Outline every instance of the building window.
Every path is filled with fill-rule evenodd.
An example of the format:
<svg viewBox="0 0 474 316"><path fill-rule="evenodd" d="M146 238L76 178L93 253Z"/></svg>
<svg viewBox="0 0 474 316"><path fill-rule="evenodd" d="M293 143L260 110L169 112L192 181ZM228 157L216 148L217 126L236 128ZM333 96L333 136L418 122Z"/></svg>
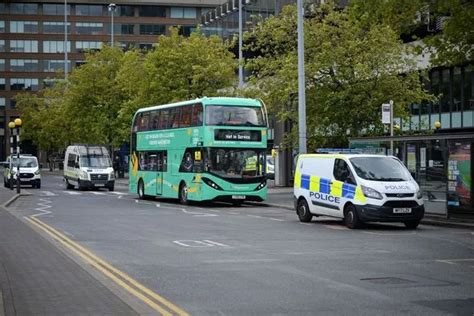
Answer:
<svg viewBox="0 0 474 316"><path fill-rule="evenodd" d="M10 13L13 14L22 14L26 15L30 14L37 14L38 12L38 5L34 3L10 3Z"/></svg>
<svg viewBox="0 0 474 316"><path fill-rule="evenodd" d="M64 22L43 22L43 33L54 34L64 34ZM70 33L71 29L71 23L68 22L67 25L67 33Z"/></svg>
<svg viewBox="0 0 474 316"><path fill-rule="evenodd" d="M97 5L76 5L76 15L81 16L102 16L103 6Z"/></svg>
<svg viewBox="0 0 474 316"><path fill-rule="evenodd" d="M125 35L133 35L134 33L134 24L126 24L114 23L114 34ZM106 25L107 33L108 34L112 33L111 32L111 25L109 24Z"/></svg>
<svg viewBox="0 0 474 316"><path fill-rule="evenodd" d="M62 4L43 4L43 15L64 15L64 5ZM70 5L67 5L67 14L70 14Z"/></svg>
<svg viewBox="0 0 474 316"><path fill-rule="evenodd" d="M11 59L10 62L10 71L17 72L34 72L38 71L38 60L32 59Z"/></svg>
<svg viewBox="0 0 474 316"><path fill-rule="evenodd" d="M0 71L5 71L5 59L0 59Z"/></svg>
<svg viewBox="0 0 474 316"><path fill-rule="evenodd" d="M166 29L165 25L159 25L145 24L141 24L140 27L140 34L143 35L160 35L165 34Z"/></svg>
<svg viewBox="0 0 474 316"><path fill-rule="evenodd" d="M474 67L473 65L469 65L464 68L463 88L464 92L464 111L473 111L474 109Z"/></svg>
<svg viewBox="0 0 474 316"><path fill-rule="evenodd" d="M6 99L4 97L0 97L0 107L5 107L6 103Z"/></svg>
<svg viewBox="0 0 474 316"><path fill-rule="evenodd" d="M64 71L64 60L43 60L43 71L47 72L51 72ZM68 67L68 71L71 71L71 61L68 61L67 63Z"/></svg>
<svg viewBox="0 0 474 316"><path fill-rule="evenodd" d="M139 16L146 17L166 17L166 8L161 6L139 6Z"/></svg>
<svg viewBox="0 0 474 316"><path fill-rule="evenodd" d="M10 24L10 32L13 33L37 33L38 31L38 22L32 21L11 21Z"/></svg>
<svg viewBox="0 0 474 316"><path fill-rule="evenodd" d="M170 13L170 17L172 18L187 19L196 19L197 15L196 10L196 8L182 7L171 7Z"/></svg>
<svg viewBox="0 0 474 316"><path fill-rule="evenodd" d="M26 78L11 78L10 81L10 86L11 90L20 90L37 91L38 89L38 79Z"/></svg>
<svg viewBox="0 0 474 316"><path fill-rule="evenodd" d="M195 31L197 29L193 26L178 26L179 28L179 35L181 35L189 37L191 34L191 33Z"/></svg>
<svg viewBox="0 0 474 316"><path fill-rule="evenodd" d="M43 41L43 53L64 53L65 49L64 48L64 41ZM67 51L70 52L71 50L71 44L69 40L67 43Z"/></svg>
<svg viewBox="0 0 474 316"><path fill-rule="evenodd" d="M104 26L103 23L97 23L81 22L77 22L76 24L75 33L78 34L84 34L97 35L104 34L103 29Z"/></svg>
<svg viewBox="0 0 474 316"><path fill-rule="evenodd" d="M153 48L153 43L139 43L139 49L142 50L149 51L147 50L152 50Z"/></svg>
<svg viewBox="0 0 474 316"><path fill-rule="evenodd" d="M0 33L4 33L5 31L5 21L0 21Z"/></svg>
<svg viewBox="0 0 474 316"><path fill-rule="evenodd" d="M123 5L119 5L118 8L118 15L121 16L134 16L134 7L132 6Z"/></svg>
<svg viewBox="0 0 474 316"><path fill-rule="evenodd" d="M5 3L0 3L0 13L7 13L6 6L5 8Z"/></svg>
<svg viewBox="0 0 474 316"><path fill-rule="evenodd" d="M80 52L86 50L96 50L101 48L102 44L102 42L92 41L76 41L76 49Z"/></svg>
<svg viewBox="0 0 474 316"><path fill-rule="evenodd" d="M5 90L5 78L0 78L0 90Z"/></svg>
<svg viewBox="0 0 474 316"><path fill-rule="evenodd" d="M18 52L37 53L38 51L38 41L34 40L11 40L10 43L10 51L13 52Z"/></svg>

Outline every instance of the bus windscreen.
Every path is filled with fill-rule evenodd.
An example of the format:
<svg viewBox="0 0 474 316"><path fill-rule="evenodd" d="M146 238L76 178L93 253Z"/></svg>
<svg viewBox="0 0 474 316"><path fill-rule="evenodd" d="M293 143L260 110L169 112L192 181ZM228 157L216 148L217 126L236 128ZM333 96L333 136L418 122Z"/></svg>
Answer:
<svg viewBox="0 0 474 316"><path fill-rule="evenodd" d="M264 117L261 107L231 106L208 105L206 108L206 125L223 126L221 125L236 126L249 126L262 127L266 126Z"/></svg>

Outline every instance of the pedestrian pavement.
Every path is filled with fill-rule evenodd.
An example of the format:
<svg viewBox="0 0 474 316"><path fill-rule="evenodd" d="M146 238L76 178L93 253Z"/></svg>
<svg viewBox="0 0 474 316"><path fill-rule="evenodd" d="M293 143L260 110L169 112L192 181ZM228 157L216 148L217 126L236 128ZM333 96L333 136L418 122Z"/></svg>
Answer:
<svg viewBox="0 0 474 316"><path fill-rule="evenodd" d="M0 187L0 316L19 315L132 315L137 314L134 310L75 262L64 254L25 223L8 212L5 207L17 197L16 191Z"/></svg>

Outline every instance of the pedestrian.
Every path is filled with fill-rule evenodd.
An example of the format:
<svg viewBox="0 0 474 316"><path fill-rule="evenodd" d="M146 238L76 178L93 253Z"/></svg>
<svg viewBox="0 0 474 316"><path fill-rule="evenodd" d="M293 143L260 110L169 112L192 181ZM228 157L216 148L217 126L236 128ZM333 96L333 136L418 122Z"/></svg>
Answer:
<svg viewBox="0 0 474 316"><path fill-rule="evenodd" d="M119 176L120 160L120 158L117 154L114 159L113 164L114 174L116 178Z"/></svg>

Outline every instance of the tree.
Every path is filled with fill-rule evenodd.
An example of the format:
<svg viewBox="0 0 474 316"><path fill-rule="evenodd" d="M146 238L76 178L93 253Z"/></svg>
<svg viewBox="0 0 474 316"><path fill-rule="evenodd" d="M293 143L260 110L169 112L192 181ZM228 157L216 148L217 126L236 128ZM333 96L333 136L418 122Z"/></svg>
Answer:
<svg viewBox="0 0 474 316"><path fill-rule="evenodd" d="M305 24L305 58L307 125L308 148L313 151L316 147L335 146L347 146L348 136L384 133L380 118L381 104L394 99L396 116L406 116L406 106L429 98L420 81L420 74L414 68L413 54L408 46L402 44L396 32L386 25L378 24L368 26L353 17L349 8L337 11L331 6L321 6ZM264 95L272 110L282 120L290 120L295 123L293 131L289 136L292 143L296 145L297 117L297 57L295 35L296 29L296 10L293 5L284 9L279 17L273 17L258 25L253 35L254 40L249 49L262 52L260 56L249 63L249 67L253 72L252 82Z"/></svg>

